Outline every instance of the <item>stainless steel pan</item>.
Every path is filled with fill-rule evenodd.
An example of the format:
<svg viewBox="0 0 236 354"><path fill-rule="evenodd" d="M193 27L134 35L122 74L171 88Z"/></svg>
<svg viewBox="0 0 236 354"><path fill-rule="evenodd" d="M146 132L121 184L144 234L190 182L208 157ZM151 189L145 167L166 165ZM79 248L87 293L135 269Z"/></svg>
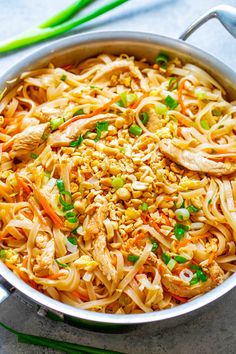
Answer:
<svg viewBox="0 0 236 354"><path fill-rule="evenodd" d="M222 84L228 93L229 99L236 99L236 73L231 69L214 57L199 49L184 42L187 37L206 21L212 18L218 18L229 32L236 38L236 9L229 6L219 6L209 11L191 25L182 35L179 40L148 33L128 32L98 32L81 35L76 35L58 40L27 56L5 73L0 79L0 85L2 89L6 86L6 82L16 77L22 72L45 66L50 62L60 65L74 63L103 52L115 54L127 53L140 58L146 57L152 63L158 52L164 51L171 55L176 55L186 61L192 62L206 70ZM29 299L41 305L40 314L53 314L58 319L65 320L69 318L76 322L80 321L84 325L91 325L94 330L98 327L127 326L137 324L153 322L161 326L169 326L177 323L177 319L184 320L201 308L219 298L236 286L236 274L233 275L221 285L202 296L192 301L174 308L145 314L120 315L97 313L78 309L54 300L33 289L16 276L0 260L0 274L6 280L0 284L0 303L8 296L13 288L17 289ZM12 89L12 85L7 85L8 89Z"/></svg>

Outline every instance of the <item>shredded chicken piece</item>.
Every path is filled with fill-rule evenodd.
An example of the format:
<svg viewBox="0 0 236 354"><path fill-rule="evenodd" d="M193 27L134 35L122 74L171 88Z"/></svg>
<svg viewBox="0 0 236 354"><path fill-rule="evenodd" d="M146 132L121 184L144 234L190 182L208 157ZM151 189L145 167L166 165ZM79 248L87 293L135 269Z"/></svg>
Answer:
<svg viewBox="0 0 236 354"><path fill-rule="evenodd" d="M77 139L80 134L85 132L90 129L94 128L97 122L102 121L104 120L110 122L112 122L118 117L114 114L101 114L94 117L85 119L81 119L75 122L70 124L66 129L62 131L58 130L53 133L49 136L48 143L49 144L53 147L64 146L68 146L70 142L76 139Z"/></svg>
<svg viewBox="0 0 236 354"><path fill-rule="evenodd" d="M52 239L48 241L45 247L44 249L43 247L41 254L35 258L37 263L36 263L33 268L33 271L39 275L43 275L47 274L51 271L55 256L55 243L53 239Z"/></svg>
<svg viewBox="0 0 236 354"><path fill-rule="evenodd" d="M43 124L42 124L31 126L20 133L16 135L15 139L13 143L11 154L11 158L16 157L21 159L31 152L32 152L41 144L45 142L45 140L44 136L46 136L49 131L50 124L49 123L45 123Z"/></svg>
<svg viewBox="0 0 236 354"><path fill-rule="evenodd" d="M99 267L104 274L105 275L106 275L108 280L114 279L116 275L116 271L113 265L112 266L112 261L109 250L107 249L106 238L105 234L100 234L96 239L94 243L93 257L96 262L98 262L99 266Z"/></svg>
<svg viewBox="0 0 236 354"><path fill-rule="evenodd" d="M152 132L156 132L157 130L161 128L162 124L161 126L160 120L157 114L153 108L150 108L148 111L149 120L148 121L147 126L148 130Z"/></svg>
<svg viewBox="0 0 236 354"><path fill-rule="evenodd" d="M164 139L159 142L160 151L166 156L173 161L192 171L202 172L217 176L226 175L230 174L236 171L236 164L231 163L227 162L226 163L214 161L202 156L200 152L195 152L187 150L182 150L178 147L174 146L170 139Z"/></svg>
<svg viewBox="0 0 236 354"><path fill-rule="evenodd" d="M201 282L195 285L190 286L188 282L183 280L177 276L175 276L171 273L167 267L167 266L162 263L160 267L161 272L162 276L161 281L163 285L164 285L168 292L175 295L187 298L191 298L193 297L207 292L213 288L218 284L212 280L214 279L208 278L206 282Z"/></svg>
<svg viewBox="0 0 236 354"><path fill-rule="evenodd" d="M209 266L209 272L210 276L214 283L218 284L217 285L222 283L225 279L225 275L223 270L220 267L214 260L211 266Z"/></svg>

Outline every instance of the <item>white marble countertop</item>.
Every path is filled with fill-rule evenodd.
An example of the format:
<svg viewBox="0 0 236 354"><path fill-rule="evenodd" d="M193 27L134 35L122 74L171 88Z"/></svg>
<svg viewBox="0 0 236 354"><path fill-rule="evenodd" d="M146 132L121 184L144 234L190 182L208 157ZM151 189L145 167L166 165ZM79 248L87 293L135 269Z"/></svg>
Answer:
<svg viewBox="0 0 236 354"><path fill-rule="evenodd" d="M236 352L236 336L235 332L236 324L235 308L236 302L236 288L210 308L205 310L202 314L188 322L177 327L160 331L152 324L146 326L144 331L142 327L129 333L117 334L100 334L86 331L47 319L41 318L36 314L36 310L20 300L16 293L8 299L0 306L0 320L23 332L27 332L37 335L44 335L58 339L112 349L126 353L134 354L191 354L232 354ZM156 33L177 38L195 18L211 7L223 3L236 6L236 0L200 0L196 1L186 0L130 0L130 2L97 20L92 23L83 26L83 31L104 30L136 30ZM0 35L0 40L4 40L36 24L41 22L72 2L68 0L0 0L0 24L1 28ZM201 28L190 38L189 42L214 55L232 68L236 70L236 41L216 20L212 20ZM54 353L54 351L37 347L16 343L16 337L0 328L0 354L24 353L29 354ZM36 47L29 48L0 57L0 74ZM94 6L107 1L101 0L95 2Z"/></svg>

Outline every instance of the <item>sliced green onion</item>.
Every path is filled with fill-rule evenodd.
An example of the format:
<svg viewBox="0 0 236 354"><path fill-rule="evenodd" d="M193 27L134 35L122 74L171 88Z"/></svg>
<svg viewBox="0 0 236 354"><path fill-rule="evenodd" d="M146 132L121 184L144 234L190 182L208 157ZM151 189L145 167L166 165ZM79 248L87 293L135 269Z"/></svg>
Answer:
<svg viewBox="0 0 236 354"><path fill-rule="evenodd" d="M176 209L175 212L176 218L180 221L185 221L189 219L190 215L189 211L187 210L189 209L183 208L178 208L180 209Z"/></svg>
<svg viewBox="0 0 236 354"><path fill-rule="evenodd" d="M64 263L59 262L61 261L55 260L57 264L61 267L66 268L68 267L68 265Z"/></svg>
<svg viewBox="0 0 236 354"><path fill-rule="evenodd" d="M196 270L197 271L198 270L202 270L201 266L195 265L196 264L191 264L190 267L192 270Z"/></svg>
<svg viewBox="0 0 236 354"><path fill-rule="evenodd" d="M191 281L189 283L190 287L191 286L195 285L199 283L199 279L197 277L193 277Z"/></svg>
<svg viewBox="0 0 236 354"><path fill-rule="evenodd" d="M197 270L196 273L197 278L202 282L206 282L208 278L206 274L201 270Z"/></svg>
<svg viewBox="0 0 236 354"><path fill-rule="evenodd" d="M120 107L126 107L127 105L127 94L126 92L122 92L120 95L120 99L121 98L117 103Z"/></svg>
<svg viewBox="0 0 236 354"><path fill-rule="evenodd" d="M70 142L70 147L79 147L82 143L84 139L84 138L80 135L78 139L75 141Z"/></svg>
<svg viewBox="0 0 236 354"><path fill-rule="evenodd" d="M169 262L171 258L168 254L164 253L162 254L162 258L165 264L167 265Z"/></svg>
<svg viewBox="0 0 236 354"><path fill-rule="evenodd" d="M132 124L129 129L129 133L135 136L140 136L142 133L142 128L136 125L137 124Z"/></svg>
<svg viewBox="0 0 236 354"><path fill-rule="evenodd" d="M38 155L34 153L32 153L31 156L32 159L37 159L39 155Z"/></svg>
<svg viewBox="0 0 236 354"><path fill-rule="evenodd" d="M196 213L200 210L198 208L193 205L191 205L188 207L187 208L190 214L195 213Z"/></svg>
<svg viewBox="0 0 236 354"><path fill-rule="evenodd" d="M114 177L112 181L112 183L111 183L113 188L118 189L123 187L125 183L124 179L120 177Z"/></svg>
<svg viewBox="0 0 236 354"><path fill-rule="evenodd" d="M212 203L212 199L209 199L208 201L208 205Z"/></svg>
<svg viewBox="0 0 236 354"><path fill-rule="evenodd" d="M119 152L120 150L120 154L121 153L125 154L126 151L125 148L120 148Z"/></svg>
<svg viewBox="0 0 236 354"><path fill-rule="evenodd" d="M61 204L63 207L63 211L67 211L72 209L74 208L73 204L70 204L65 201L63 197L63 195L65 195L69 197L71 201L72 199L72 197L70 192L64 190L60 192L59 200Z"/></svg>
<svg viewBox="0 0 236 354"><path fill-rule="evenodd" d="M171 272L175 266L177 262L173 259L170 259L167 265L168 268Z"/></svg>
<svg viewBox="0 0 236 354"><path fill-rule="evenodd" d="M219 125L217 129L218 129L224 128L224 125L220 125L220 127Z"/></svg>
<svg viewBox="0 0 236 354"><path fill-rule="evenodd" d="M212 111L212 115L217 117L221 116L222 112L221 111L217 109L213 109Z"/></svg>
<svg viewBox="0 0 236 354"><path fill-rule="evenodd" d="M167 106L172 110L173 110L179 105L178 101L174 99L169 95L165 98L165 100L164 101Z"/></svg>
<svg viewBox="0 0 236 354"><path fill-rule="evenodd" d="M53 118L50 122L51 130L53 131L57 129L58 129L59 126L65 122L63 121L65 121L63 117L58 117L60 118Z"/></svg>
<svg viewBox="0 0 236 354"><path fill-rule="evenodd" d="M172 91L178 88L178 82L176 77L170 77L168 84L168 90L171 91Z"/></svg>
<svg viewBox="0 0 236 354"><path fill-rule="evenodd" d="M174 258L175 260L175 261L179 263L183 263L187 262L187 259L185 257L178 255Z"/></svg>
<svg viewBox="0 0 236 354"><path fill-rule="evenodd" d="M76 228L71 231L71 232L73 235L77 235L77 230L79 227L78 225Z"/></svg>
<svg viewBox="0 0 236 354"><path fill-rule="evenodd" d="M83 109L79 109L75 111L73 115L73 117L79 115L83 115L84 114L84 110Z"/></svg>
<svg viewBox="0 0 236 354"><path fill-rule="evenodd" d="M167 64L169 60L169 56L168 55L164 53L160 53L156 58L155 60L156 64L158 64L160 67L165 68L167 67Z"/></svg>
<svg viewBox="0 0 236 354"><path fill-rule="evenodd" d="M127 258L129 262L130 261L131 263L135 263L139 260L139 256L135 255L133 255L129 254Z"/></svg>
<svg viewBox="0 0 236 354"><path fill-rule="evenodd" d="M90 88L95 89L102 89L99 87L94 85L90 85Z"/></svg>
<svg viewBox="0 0 236 354"><path fill-rule="evenodd" d="M4 249L0 250L0 258L2 259L6 259L7 253L6 255L6 250L2 250Z"/></svg>
<svg viewBox="0 0 236 354"><path fill-rule="evenodd" d="M101 122L97 122L96 125L96 131L97 137L96 135L95 141L99 141L101 137L101 133L104 131L107 131L108 129L109 123L107 121L103 121Z"/></svg>
<svg viewBox="0 0 236 354"><path fill-rule="evenodd" d="M181 240L182 238L189 229L189 227L185 225L181 224L179 224L177 223L174 227L174 234L177 240Z"/></svg>
<svg viewBox="0 0 236 354"><path fill-rule="evenodd" d="M78 220L75 213L73 212L67 212L65 216L65 217L68 221L70 223L74 223L78 222Z"/></svg>
<svg viewBox="0 0 236 354"><path fill-rule="evenodd" d="M151 241L153 245L151 251L154 252L158 249L159 246L156 240L155 239L151 239Z"/></svg>
<svg viewBox="0 0 236 354"><path fill-rule="evenodd" d="M141 204L141 210L143 211L147 211L148 209L148 204L144 202Z"/></svg>
<svg viewBox="0 0 236 354"><path fill-rule="evenodd" d="M75 237L68 237L67 239L71 244L76 245L77 245L77 238Z"/></svg>
<svg viewBox="0 0 236 354"><path fill-rule="evenodd" d="M166 114L168 110L167 106L161 103L157 103L155 107L155 110L157 114L164 115Z"/></svg>
<svg viewBox="0 0 236 354"><path fill-rule="evenodd" d="M207 120L201 120L200 123L201 127L206 130L210 130L210 128L209 124Z"/></svg>
<svg viewBox="0 0 236 354"><path fill-rule="evenodd" d="M61 81L65 81L67 78L67 77L64 73L60 78Z"/></svg>
<svg viewBox="0 0 236 354"><path fill-rule="evenodd" d="M127 94L127 106L129 106L134 102L137 100L137 95L133 93L129 94Z"/></svg>
<svg viewBox="0 0 236 354"><path fill-rule="evenodd" d="M51 176L51 172L47 171L44 171L45 178L46 177L49 179Z"/></svg>
<svg viewBox="0 0 236 354"><path fill-rule="evenodd" d="M140 113L139 117L143 125L146 125L147 124L149 120L149 116L147 112L143 112L141 113Z"/></svg>
<svg viewBox="0 0 236 354"><path fill-rule="evenodd" d="M62 179L58 179L56 182L57 187L59 191L60 192L66 191L65 190L65 185L63 180Z"/></svg>

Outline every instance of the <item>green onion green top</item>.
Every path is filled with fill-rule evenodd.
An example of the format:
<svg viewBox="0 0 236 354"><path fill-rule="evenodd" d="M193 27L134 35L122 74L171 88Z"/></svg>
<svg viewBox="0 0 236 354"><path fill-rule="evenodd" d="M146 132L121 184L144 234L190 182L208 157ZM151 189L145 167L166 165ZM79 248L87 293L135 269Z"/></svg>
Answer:
<svg viewBox="0 0 236 354"><path fill-rule="evenodd" d="M64 73L60 78L61 81L66 81L67 77Z"/></svg>
<svg viewBox="0 0 236 354"><path fill-rule="evenodd" d="M65 122L63 121L65 121L63 117L59 117L57 118L53 118L50 122L51 130L53 131L57 129L58 129L59 126Z"/></svg>
<svg viewBox="0 0 236 354"><path fill-rule="evenodd" d="M84 138L80 135L78 139L75 141L70 142L70 147L79 147L82 143L84 139Z"/></svg>
<svg viewBox="0 0 236 354"><path fill-rule="evenodd" d="M129 254L127 258L129 262L130 261L132 263L134 263L138 261L139 260L139 256L135 255L133 255Z"/></svg>
<svg viewBox="0 0 236 354"><path fill-rule="evenodd" d="M177 223L174 227L174 234L177 240L181 240L182 238L189 229L189 227L185 225L181 224L179 224Z"/></svg>
<svg viewBox="0 0 236 354"><path fill-rule="evenodd" d="M68 237L67 239L71 244L76 245L77 245L77 238L75 237Z"/></svg>
<svg viewBox="0 0 236 354"><path fill-rule="evenodd" d="M155 61L157 65L158 64L160 67L165 68L167 67L167 64L169 60L169 56L165 53L161 53L156 57Z"/></svg>
<svg viewBox="0 0 236 354"><path fill-rule="evenodd" d="M99 141L101 137L101 135L103 131L107 131L108 129L109 123L106 121L100 121L102 122L97 122L96 125L96 131L97 137L96 135L95 141Z"/></svg>
<svg viewBox="0 0 236 354"><path fill-rule="evenodd" d="M147 211L148 209L148 204L145 202L144 201L141 205L141 210L143 211Z"/></svg>
<svg viewBox="0 0 236 354"><path fill-rule="evenodd" d="M143 112L141 113L140 113L139 117L143 125L146 125L147 124L149 120L149 116L147 112Z"/></svg>
<svg viewBox="0 0 236 354"><path fill-rule="evenodd" d="M185 257L178 255L174 258L175 260L175 261L179 263L183 263L187 262L187 259Z"/></svg>
<svg viewBox="0 0 236 354"><path fill-rule="evenodd" d="M60 192L61 192L65 191L65 187L64 182L62 179L58 179L56 182L57 187L59 191Z"/></svg>
<svg viewBox="0 0 236 354"><path fill-rule="evenodd" d="M171 91L172 91L178 88L178 81L176 77L170 77L168 84L168 90Z"/></svg>
<svg viewBox="0 0 236 354"><path fill-rule="evenodd" d="M75 213L73 212L67 212L65 216L65 217L68 221L70 223L74 223L78 222L78 220Z"/></svg>
<svg viewBox="0 0 236 354"><path fill-rule="evenodd" d="M165 264L167 265L169 262L171 258L167 253L163 253L162 256L162 258Z"/></svg>
<svg viewBox="0 0 236 354"><path fill-rule="evenodd" d="M123 178L119 177L114 177L112 181L112 187L116 189L122 188L124 186L125 182Z"/></svg>
<svg viewBox="0 0 236 354"><path fill-rule="evenodd" d="M137 124L132 124L129 129L129 133L135 136L140 136L142 133L142 128L136 125Z"/></svg>
<svg viewBox="0 0 236 354"><path fill-rule="evenodd" d="M174 110L179 105L178 101L174 99L169 95L165 98L165 100L164 101L167 106L172 110Z"/></svg>

